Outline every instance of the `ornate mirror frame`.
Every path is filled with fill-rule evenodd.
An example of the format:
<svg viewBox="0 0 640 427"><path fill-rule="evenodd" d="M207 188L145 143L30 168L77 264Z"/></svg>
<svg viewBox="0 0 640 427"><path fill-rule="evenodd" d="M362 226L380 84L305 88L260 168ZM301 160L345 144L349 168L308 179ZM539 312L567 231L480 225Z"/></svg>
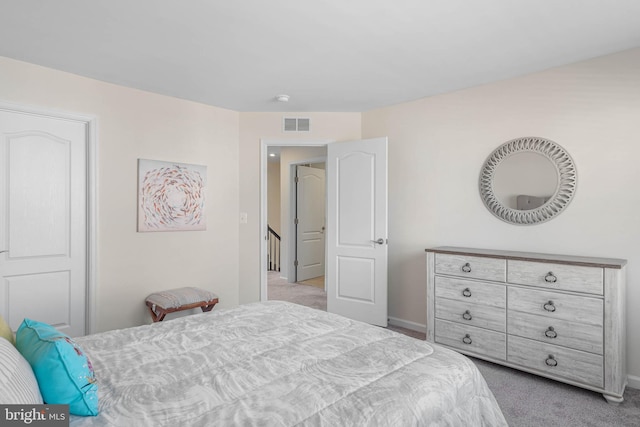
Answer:
<svg viewBox="0 0 640 427"><path fill-rule="evenodd" d="M577 181L577 172L573 160L563 148L551 140L537 137L524 137L511 140L498 147L486 160L481 170L479 184L480 194L483 202L490 212L500 219L511 224L524 225L532 225L548 221L562 212L572 199L576 191ZM498 166L511 155L522 152L531 152L540 154L548 158L555 167L558 174L558 185L555 192L546 203L537 208L529 210L518 210L507 207L496 197L493 187L494 176Z"/></svg>

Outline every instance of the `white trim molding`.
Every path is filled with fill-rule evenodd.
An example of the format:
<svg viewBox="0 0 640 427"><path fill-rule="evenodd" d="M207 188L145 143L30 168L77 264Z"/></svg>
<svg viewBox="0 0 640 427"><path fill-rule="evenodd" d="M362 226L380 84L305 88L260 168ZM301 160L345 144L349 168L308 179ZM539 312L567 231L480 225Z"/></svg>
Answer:
<svg viewBox="0 0 640 427"><path fill-rule="evenodd" d="M426 325L420 324L415 322L388 316L388 323L393 326L400 327L411 330L427 334L426 333Z"/></svg>
<svg viewBox="0 0 640 427"><path fill-rule="evenodd" d="M640 389L640 376L630 375L627 376L628 380L627 387L630 388L636 389Z"/></svg>

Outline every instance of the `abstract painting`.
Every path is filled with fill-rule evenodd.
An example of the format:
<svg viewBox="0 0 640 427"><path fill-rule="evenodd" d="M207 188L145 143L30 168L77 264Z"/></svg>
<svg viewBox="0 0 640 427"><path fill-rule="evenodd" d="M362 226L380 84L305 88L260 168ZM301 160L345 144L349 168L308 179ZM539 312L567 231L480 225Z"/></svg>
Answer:
<svg viewBox="0 0 640 427"><path fill-rule="evenodd" d="M138 232L206 230L205 205L206 166L142 159L138 159Z"/></svg>

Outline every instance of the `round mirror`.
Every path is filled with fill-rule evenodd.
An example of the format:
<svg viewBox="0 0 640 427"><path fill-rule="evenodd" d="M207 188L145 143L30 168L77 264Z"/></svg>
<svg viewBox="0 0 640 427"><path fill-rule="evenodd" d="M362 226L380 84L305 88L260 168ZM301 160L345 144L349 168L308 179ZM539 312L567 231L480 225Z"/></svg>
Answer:
<svg viewBox="0 0 640 427"><path fill-rule="evenodd" d="M528 225L544 222L559 214L567 205L573 197L576 187L576 170L572 159L564 149L552 141L542 138L529 137L511 140L497 148L484 163L480 177L480 193L485 206L497 217L507 222L515 224Z"/></svg>

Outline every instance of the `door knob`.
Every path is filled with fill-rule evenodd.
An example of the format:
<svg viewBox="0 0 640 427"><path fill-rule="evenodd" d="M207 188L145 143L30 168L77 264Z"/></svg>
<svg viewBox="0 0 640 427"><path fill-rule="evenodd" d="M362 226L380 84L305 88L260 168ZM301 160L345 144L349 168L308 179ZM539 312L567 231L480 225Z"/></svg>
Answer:
<svg viewBox="0 0 640 427"><path fill-rule="evenodd" d="M371 240L371 242L381 245L384 243L384 239L380 238L376 240Z"/></svg>

